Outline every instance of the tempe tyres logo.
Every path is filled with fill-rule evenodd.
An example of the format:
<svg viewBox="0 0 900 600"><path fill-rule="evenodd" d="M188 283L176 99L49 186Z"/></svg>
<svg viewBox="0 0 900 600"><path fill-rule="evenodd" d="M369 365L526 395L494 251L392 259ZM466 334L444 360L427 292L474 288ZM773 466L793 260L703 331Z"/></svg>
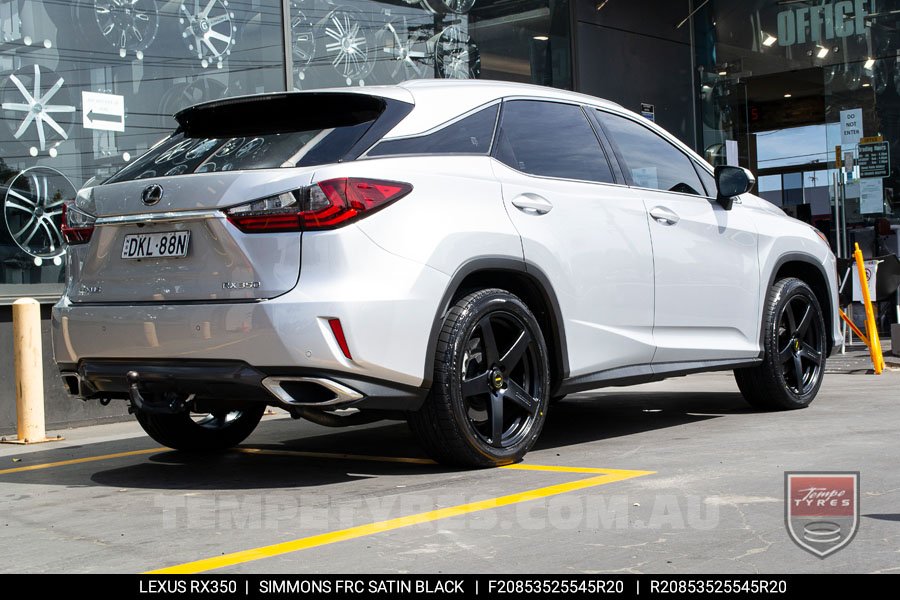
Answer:
<svg viewBox="0 0 900 600"><path fill-rule="evenodd" d="M785 523L792 540L805 550L821 558L825 558L849 544L857 532L859 521L859 472L785 472Z"/></svg>

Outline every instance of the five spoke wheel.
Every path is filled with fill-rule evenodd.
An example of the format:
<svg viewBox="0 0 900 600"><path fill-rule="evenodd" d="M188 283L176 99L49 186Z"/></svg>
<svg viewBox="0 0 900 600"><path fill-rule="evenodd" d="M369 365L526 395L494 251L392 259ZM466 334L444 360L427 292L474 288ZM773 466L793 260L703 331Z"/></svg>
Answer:
<svg viewBox="0 0 900 600"><path fill-rule="evenodd" d="M542 404L539 399L542 389L539 372L534 366L537 360L534 339L521 319L511 313L498 311L487 314L479 320L468 340L463 361L461 386L469 424L477 434L494 447L506 447L516 444L527 430Z"/></svg>
<svg viewBox="0 0 900 600"><path fill-rule="evenodd" d="M808 392L818 379L824 358L824 337L819 329L819 322L816 318L817 310L806 297L797 295L791 298L782 309L778 334L779 360L782 366L785 384L796 394L802 395Z"/></svg>
<svg viewBox="0 0 900 600"><path fill-rule="evenodd" d="M457 300L445 315L435 349L434 378L429 395L421 409L408 415L408 422L413 432L429 453L440 462L470 467L484 467L508 464L520 460L535 443L545 422L550 388L550 376L548 350L538 321L522 299L504 290L489 288L473 292Z"/></svg>

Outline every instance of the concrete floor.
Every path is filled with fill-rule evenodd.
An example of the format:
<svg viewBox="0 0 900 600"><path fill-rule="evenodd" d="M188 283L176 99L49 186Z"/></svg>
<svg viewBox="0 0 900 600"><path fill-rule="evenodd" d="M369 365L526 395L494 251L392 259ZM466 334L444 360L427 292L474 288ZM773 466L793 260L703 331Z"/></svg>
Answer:
<svg viewBox="0 0 900 600"><path fill-rule="evenodd" d="M899 373L881 375L828 375L818 399L806 410L783 413L756 413L745 406L729 374L706 374L629 388L581 394L553 407L540 442L524 464L582 468L565 470L502 469L461 472L415 461L365 460L361 457L423 457L404 424L380 424L338 431L277 416L267 418L243 446L283 453L233 452L210 458L196 458L158 448L133 422L63 431L67 441L30 447L0 446L0 543L10 551L0 554L0 572L143 572L263 547L261 554L233 556L217 572L337 573L536 572L747 573L900 571ZM858 535L848 547L822 561L803 551L790 540L784 526L783 480L785 470L845 470L861 472L861 517ZM433 510L460 506L468 509L445 519ZM654 474L595 471L590 468L649 471ZM415 525L396 517L425 514ZM185 567L194 570L220 565L213 561ZM333 457L334 452L360 455L351 459ZM513 496L535 489L534 498Z"/></svg>

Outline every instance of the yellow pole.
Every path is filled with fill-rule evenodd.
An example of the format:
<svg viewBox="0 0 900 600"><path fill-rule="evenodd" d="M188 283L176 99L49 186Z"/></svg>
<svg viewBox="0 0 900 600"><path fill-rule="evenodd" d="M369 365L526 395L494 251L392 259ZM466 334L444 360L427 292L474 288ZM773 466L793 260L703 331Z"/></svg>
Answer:
<svg viewBox="0 0 900 600"><path fill-rule="evenodd" d="M860 284L866 316L866 331L869 342L870 355L873 363L874 370L876 374L881 374L884 367L884 362L869 290L868 282L865 271L862 253L857 242L855 244L854 257L857 266Z"/></svg>
<svg viewBox="0 0 900 600"><path fill-rule="evenodd" d="M14 366L15 370L18 443L27 443L43 442L46 438L45 428L41 330L40 306L36 299L27 298L14 301L13 309Z"/></svg>

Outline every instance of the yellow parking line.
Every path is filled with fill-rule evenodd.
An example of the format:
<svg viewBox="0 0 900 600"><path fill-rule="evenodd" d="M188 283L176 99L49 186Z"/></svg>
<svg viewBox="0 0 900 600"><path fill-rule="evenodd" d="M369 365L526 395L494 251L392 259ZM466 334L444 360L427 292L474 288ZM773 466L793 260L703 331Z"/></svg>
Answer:
<svg viewBox="0 0 900 600"><path fill-rule="evenodd" d="M195 561L147 572L147 574L193 574L235 565L380 533L424 523L553 496L650 474L648 471L635 471L615 470L615 472L566 483L552 485L522 492L377 522L260 547Z"/></svg>
<svg viewBox="0 0 900 600"><path fill-rule="evenodd" d="M31 465L0 470L0 475L39 470L71 465L80 464L113 459L125 457L149 454L161 451L165 451L170 449L163 447L154 448L122 452L103 455L93 456L39 464Z"/></svg>
<svg viewBox="0 0 900 600"><path fill-rule="evenodd" d="M311 458L318 458L380 462L404 463L408 464L437 465L435 461L425 458L417 458L384 456L362 455L342 453L332 453L278 449L270 449L250 447L238 447L233 450L241 453L282 456L297 456Z"/></svg>
<svg viewBox="0 0 900 600"><path fill-rule="evenodd" d="M245 454L251 454L329 459L428 465L438 465L435 461L425 458L364 455L345 453L336 453L248 447L237 447L234 451ZM39 470L142 455L171 450L165 447L152 448L100 455L5 469L0 469L0 475ZM632 474L637 473L644 474L648 472L582 467L570 467L519 463L504 466L499 468L515 470L606 475L620 473Z"/></svg>
<svg viewBox="0 0 900 600"><path fill-rule="evenodd" d="M549 465L542 465L521 463L502 466L501 468L513 470L534 471L568 473L593 474L602 474L606 475L619 474L629 474L637 477L636 473L642 475L653 473L649 471L622 470L614 469L583 467L555 466Z"/></svg>

